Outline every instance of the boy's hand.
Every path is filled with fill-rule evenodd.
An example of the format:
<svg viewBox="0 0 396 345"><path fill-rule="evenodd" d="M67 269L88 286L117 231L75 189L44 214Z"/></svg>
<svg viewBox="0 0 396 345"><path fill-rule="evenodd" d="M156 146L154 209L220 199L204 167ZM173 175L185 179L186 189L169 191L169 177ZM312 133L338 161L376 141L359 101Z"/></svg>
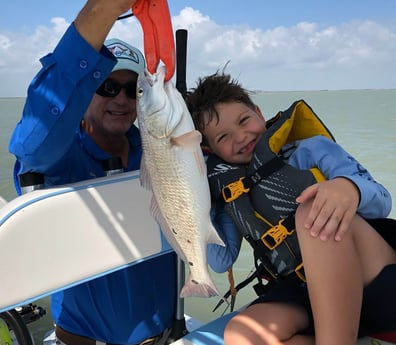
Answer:
<svg viewBox="0 0 396 345"><path fill-rule="evenodd" d="M360 195L359 191L353 182L345 178L335 178L335 179L315 184L305 189L296 200L299 203L303 203L309 199L313 199L312 207L304 223L307 230L308 229L313 237L319 236L321 240L325 241L333 236L336 241L341 241L344 235L348 229L351 221L356 212L358 206Z"/></svg>

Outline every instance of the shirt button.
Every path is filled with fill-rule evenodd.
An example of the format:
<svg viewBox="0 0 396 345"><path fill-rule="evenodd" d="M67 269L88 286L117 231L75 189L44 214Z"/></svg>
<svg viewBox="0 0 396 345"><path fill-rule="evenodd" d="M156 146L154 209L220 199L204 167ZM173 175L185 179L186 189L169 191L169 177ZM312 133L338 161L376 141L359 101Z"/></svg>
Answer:
<svg viewBox="0 0 396 345"><path fill-rule="evenodd" d="M80 60L80 68L85 69L87 68L88 64L89 63L85 60Z"/></svg>
<svg viewBox="0 0 396 345"><path fill-rule="evenodd" d="M51 108L51 114L57 116L55 115L59 115L60 111L58 107L54 106Z"/></svg>
<svg viewBox="0 0 396 345"><path fill-rule="evenodd" d="M99 79L100 78L102 73L99 71L95 71L93 74L93 78L95 79Z"/></svg>

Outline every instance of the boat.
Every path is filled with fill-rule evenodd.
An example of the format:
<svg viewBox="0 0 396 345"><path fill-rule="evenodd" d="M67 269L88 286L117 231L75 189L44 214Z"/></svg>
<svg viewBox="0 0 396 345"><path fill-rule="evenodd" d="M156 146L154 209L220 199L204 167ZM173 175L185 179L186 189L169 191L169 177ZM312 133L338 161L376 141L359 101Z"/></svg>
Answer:
<svg viewBox="0 0 396 345"><path fill-rule="evenodd" d="M0 262L8 264L0 265L0 276L3 277L0 286L0 313L6 313L17 310L53 293L107 274L131 265L137 265L144 260L163 255L172 250L162 234L161 229L150 214L150 193L140 186L139 171L132 171L51 188L35 190L17 197L9 202L2 200L0 207ZM184 314L183 300L179 299L177 314L179 319L185 319L188 333L171 344L176 345L223 345L222 333L227 322L237 311L231 312L205 324L200 323ZM396 344L396 332L358 339L358 345L383 345ZM61 276L48 274L54 267L54 262L65 273ZM184 281L184 265L179 266L179 292ZM138 202L132 208L128 201L131 194ZM35 251L35 255L31 255L31 249L45 246L45 250ZM52 332L45 340L45 344L51 344ZM108 253L105 258L100 254L104 252ZM20 345L29 345L29 343L19 342ZM72 256L67 254L71 251L75 252Z"/></svg>

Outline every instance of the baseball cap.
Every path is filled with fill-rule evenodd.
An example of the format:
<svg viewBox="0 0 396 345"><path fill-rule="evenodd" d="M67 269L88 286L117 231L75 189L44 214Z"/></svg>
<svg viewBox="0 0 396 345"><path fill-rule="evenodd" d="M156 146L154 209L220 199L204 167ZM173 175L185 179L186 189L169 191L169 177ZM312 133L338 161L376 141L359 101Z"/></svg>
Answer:
<svg viewBox="0 0 396 345"><path fill-rule="evenodd" d="M138 74L145 69L145 62L143 54L136 48L119 39L112 38L105 41L104 44L117 59L117 62L112 71L123 70L123 69L130 70Z"/></svg>

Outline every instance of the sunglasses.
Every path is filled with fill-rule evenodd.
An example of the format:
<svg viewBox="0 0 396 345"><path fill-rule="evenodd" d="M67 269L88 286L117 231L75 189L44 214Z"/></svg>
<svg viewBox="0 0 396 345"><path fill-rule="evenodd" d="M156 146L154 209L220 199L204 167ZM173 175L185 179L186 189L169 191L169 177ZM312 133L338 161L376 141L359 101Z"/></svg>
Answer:
<svg viewBox="0 0 396 345"><path fill-rule="evenodd" d="M122 84L114 80L110 79L106 79L96 91L97 94L103 97L114 97L118 95L121 91L123 89L125 90L125 94L130 98L132 99L136 99L136 81L130 81L126 83Z"/></svg>

